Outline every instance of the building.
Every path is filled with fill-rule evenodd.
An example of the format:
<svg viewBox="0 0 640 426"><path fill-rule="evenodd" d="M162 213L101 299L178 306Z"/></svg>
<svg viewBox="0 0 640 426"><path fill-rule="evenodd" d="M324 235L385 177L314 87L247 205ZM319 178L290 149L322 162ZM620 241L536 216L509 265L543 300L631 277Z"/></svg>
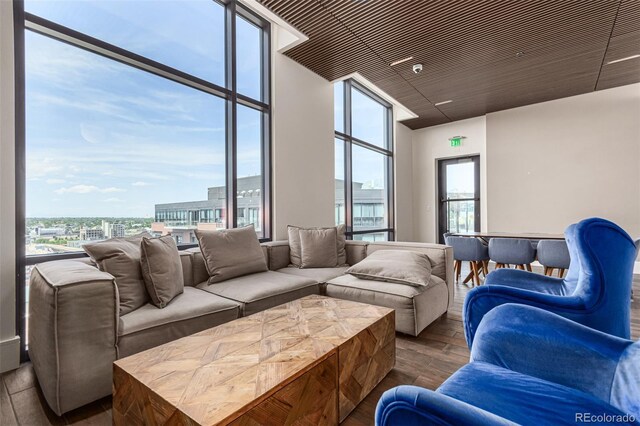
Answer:
<svg viewBox="0 0 640 426"><path fill-rule="evenodd" d="M217 229L225 227L226 191L225 186L209 187L207 200L176 203L155 204L155 221L152 226L152 231L158 235L172 234L178 244L196 243L195 229ZM367 185L359 182L354 182L353 186L354 230L386 228L386 210L385 189L371 188ZM257 231L261 229L260 201L261 197L261 176L251 176L238 179L238 226L254 224ZM336 223L344 223L345 214L344 195L344 181L336 179L335 184L335 213ZM372 239L379 239L379 235L371 234Z"/></svg>
<svg viewBox="0 0 640 426"><path fill-rule="evenodd" d="M50 228L40 227L36 227L34 230L36 235L41 237L48 236L56 236L65 235L65 228L55 227Z"/></svg>
<svg viewBox="0 0 640 426"><path fill-rule="evenodd" d="M97 228L94 229L80 228L79 239L85 241L90 241L101 240L105 239L105 235L103 229Z"/></svg>
<svg viewBox="0 0 640 426"><path fill-rule="evenodd" d="M102 227L104 238L120 238L125 236L125 224L113 224L109 222L102 220Z"/></svg>

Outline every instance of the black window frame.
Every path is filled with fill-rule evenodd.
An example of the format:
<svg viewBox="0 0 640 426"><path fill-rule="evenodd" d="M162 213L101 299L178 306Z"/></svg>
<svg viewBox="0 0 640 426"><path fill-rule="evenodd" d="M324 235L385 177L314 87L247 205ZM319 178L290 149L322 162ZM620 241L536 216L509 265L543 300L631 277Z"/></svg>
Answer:
<svg viewBox="0 0 640 426"><path fill-rule="evenodd" d="M385 233L388 235L388 241L395 241L394 204L394 170L393 107L389 102L353 79L348 79L341 82L343 86L343 132L334 128L335 138L343 141L344 151L344 190L346 235L349 240L358 235ZM388 220L386 228L376 228L354 231L353 224L353 149L353 145L384 155L386 159L385 166L387 197L386 213ZM352 89L357 91L383 106L386 110L385 125L385 141L384 148L353 136L352 131L352 106L351 97Z"/></svg>
<svg viewBox="0 0 640 426"><path fill-rule="evenodd" d="M59 24L24 11L24 0L14 0L14 22L15 117L16 133L15 137L16 223L16 334L21 336L21 361L29 360L25 345L26 319L26 268L36 264L51 261L87 257L86 253L71 252L67 253L27 256L25 250L26 200L26 179L25 34L28 30L138 69L223 99L226 103L226 213L225 222L227 228L237 228L237 208L237 106L242 105L261 112L262 120L261 127L262 187L261 196L262 242L272 241L272 169L271 152L272 148L271 31L271 23L236 0L211 0L225 8L225 87L221 86ZM261 99L257 100L237 92L236 77L236 15L261 29ZM198 247L193 243L177 245L179 249Z"/></svg>

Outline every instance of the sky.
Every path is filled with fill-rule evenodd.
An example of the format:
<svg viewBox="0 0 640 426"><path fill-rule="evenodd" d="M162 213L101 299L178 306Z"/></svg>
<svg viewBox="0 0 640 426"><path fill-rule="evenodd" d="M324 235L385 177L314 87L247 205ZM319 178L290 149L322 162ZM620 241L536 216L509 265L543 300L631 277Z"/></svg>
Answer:
<svg viewBox="0 0 640 426"><path fill-rule="evenodd" d="M27 217L84 216L144 217L153 216L155 203L206 200L208 187L225 185L225 101L216 97L29 31L26 37ZM220 28L222 7L210 1L165 2L62 2L28 1L24 4L27 11L78 30L218 84L223 84L223 34ZM238 177L261 174L260 147L261 113L248 107L238 106ZM238 25L238 42L243 52L239 57L239 90L249 96L260 97L259 60L250 60L259 57L259 30L242 20Z"/></svg>
<svg viewBox="0 0 640 426"><path fill-rule="evenodd" d="M207 199L207 187L225 185L225 100L32 32L26 31L26 50L27 217L91 216L136 217L153 217L155 204ZM26 11L222 86L224 82L224 9L212 0L151 1L147 0L73 1L25 0ZM237 18L237 81L239 93L260 99L260 31L242 18ZM238 105L238 177L261 174L260 146L261 123L259 111ZM384 108L355 90L353 94L353 135L374 144L382 145ZM382 188L385 184L382 155L361 149L354 160L353 178L367 187Z"/></svg>

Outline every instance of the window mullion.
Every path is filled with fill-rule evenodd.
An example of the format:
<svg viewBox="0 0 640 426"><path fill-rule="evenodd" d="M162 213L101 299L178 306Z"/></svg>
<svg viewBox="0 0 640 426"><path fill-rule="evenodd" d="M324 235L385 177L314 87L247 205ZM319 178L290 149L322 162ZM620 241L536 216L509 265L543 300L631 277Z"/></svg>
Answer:
<svg viewBox="0 0 640 426"><path fill-rule="evenodd" d="M237 184L236 180L237 172L237 108L236 57L235 52L236 42L235 37L236 33L235 22L235 2L229 2L225 9L225 29L226 83L227 88L231 90L230 98L227 102L226 151L226 228L235 228L237 224L236 210L237 202Z"/></svg>

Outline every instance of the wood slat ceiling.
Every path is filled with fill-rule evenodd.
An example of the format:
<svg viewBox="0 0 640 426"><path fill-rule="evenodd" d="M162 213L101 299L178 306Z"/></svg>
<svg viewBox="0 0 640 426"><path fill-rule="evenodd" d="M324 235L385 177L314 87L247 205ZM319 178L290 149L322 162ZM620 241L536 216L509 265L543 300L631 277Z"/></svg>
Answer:
<svg viewBox="0 0 640 426"><path fill-rule="evenodd" d="M640 58L612 64L606 62L640 53L640 0L439 0L259 0L267 7L307 35L309 40L284 53L329 81L358 72L417 114L418 118L404 121L410 128L415 129L482 115L486 113L633 83L640 82ZM424 71L418 76L411 71L414 63L424 63ZM392 67L390 63L413 55L414 60ZM454 101L437 107L433 104L447 100Z"/></svg>

